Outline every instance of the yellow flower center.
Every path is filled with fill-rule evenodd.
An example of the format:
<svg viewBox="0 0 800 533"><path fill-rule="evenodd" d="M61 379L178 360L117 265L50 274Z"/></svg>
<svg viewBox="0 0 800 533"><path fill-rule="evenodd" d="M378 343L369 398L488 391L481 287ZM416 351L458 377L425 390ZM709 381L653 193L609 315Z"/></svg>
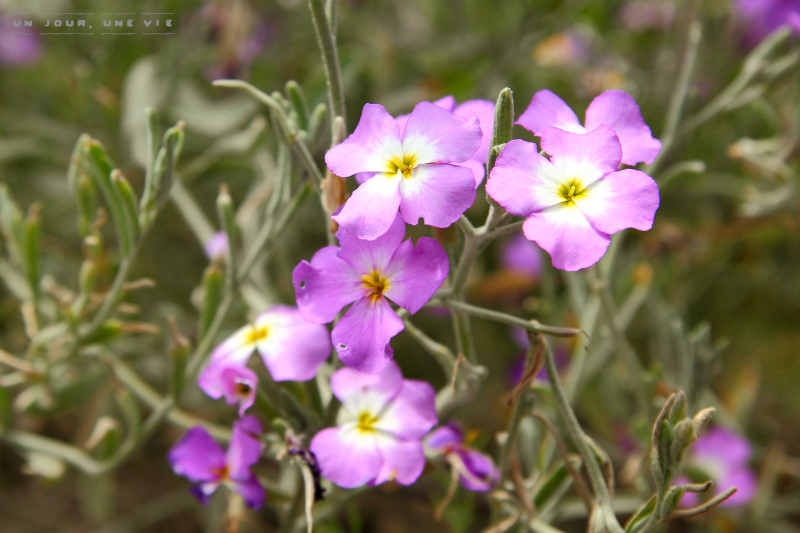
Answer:
<svg viewBox="0 0 800 533"><path fill-rule="evenodd" d="M561 185L558 193L563 199L563 203L567 204L575 202L574 200L586 194L586 190L578 178L572 178Z"/></svg>
<svg viewBox="0 0 800 533"><path fill-rule="evenodd" d="M269 334L269 328L265 326L259 327L252 326L246 337L246 344L254 344L258 342L267 338Z"/></svg>
<svg viewBox="0 0 800 533"><path fill-rule="evenodd" d="M405 155L401 158L393 158L389 163L388 168L387 177L395 176L400 171L404 178L409 178L412 176L413 170L416 164L416 156Z"/></svg>
<svg viewBox="0 0 800 533"><path fill-rule="evenodd" d="M373 433L376 431L374 426L378 421L378 417L373 415L367 411L360 413L357 424L357 428L360 432L365 433Z"/></svg>
<svg viewBox="0 0 800 533"><path fill-rule="evenodd" d="M363 283L366 288L370 290L369 299L374 302L378 301L382 296L384 292L388 289L389 283L387 279L381 276L380 272L374 271L370 274L362 276Z"/></svg>

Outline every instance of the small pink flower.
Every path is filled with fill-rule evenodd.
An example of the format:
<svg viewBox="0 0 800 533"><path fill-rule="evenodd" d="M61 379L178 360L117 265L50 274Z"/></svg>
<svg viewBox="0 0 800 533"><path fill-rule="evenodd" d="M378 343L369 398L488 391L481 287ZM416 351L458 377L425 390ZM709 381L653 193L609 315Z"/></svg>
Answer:
<svg viewBox="0 0 800 533"><path fill-rule="evenodd" d="M396 214L394 220L387 232L373 240L361 240L341 227L337 235L342 247L329 246L317 251L310 263L304 260L293 270L293 280L300 312L306 320L320 324L333 321L343 307L353 304L332 330L332 339L341 360L348 366L367 373L378 373L384 368L394 355L389 340L404 328L402 320L389 304L389 300L413 314L423 307L444 282L449 272L449 262L446 252L433 238L421 237L415 247L410 239L403 241L405 226L400 215Z"/></svg>
<svg viewBox="0 0 800 533"><path fill-rule="evenodd" d="M255 350L259 352L274 381L304 381L312 379L321 365L327 360L331 351L330 336L326 327L307 322L295 307L277 305L259 314L254 323L241 328L224 341L212 352L209 363L199 377L198 384L202 390L215 399L224 396L229 404L240 403L240 414L253 404L257 379L255 374L245 366Z"/></svg>
<svg viewBox="0 0 800 533"><path fill-rule="evenodd" d="M421 440L437 422L434 389L426 382L404 379L399 367L391 361L380 373L370 375L347 368L340 369L331 376L331 391L342 403L336 427L323 429L311 441L309 449L316 457L322 476L344 488L353 488L368 484L372 486L393 480L402 485L410 485L418 479L425 467L425 456Z"/></svg>
<svg viewBox="0 0 800 533"><path fill-rule="evenodd" d="M212 236L204 245L204 250L208 258L213 261L216 260L225 259L228 249L228 241L227 234L223 231L219 231Z"/></svg>
<svg viewBox="0 0 800 533"><path fill-rule="evenodd" d="M373 177L360 185L337 213L331 217L351 234L362 239L374 240L389 229L398 210L406 222L415 225L423 217L425 224L441 228L451 226L475 200L475 178L469 169L456 165L472 158L480 146L482 135L478 118L465 119L429 102L420 102L409 117L402 132L396 120L379 104L365 104L357 129L344 141L328 151L325 157L328 167L334 174L345 177L360 173L374 173Z"/></svg>
<svg viewBox="0 0 800 533"><path fill-rule="evenodd" d="M499 472L496 468L491 458L487 455L470 448L464 444L464 436L460 426L452 422L433 430L426 438L424 442L426 448L433 454L445 456L453 468L458 471L461 484L469 490L483 492L490 490L499 478Z"/></svg>
<svg viewBox="0 0 800 533"><path fill-rule="evenodd" d="M541 133L541 146L551 159L541 156L535 144L520 140L509 141L501 153L486 185L487 193L511 214L528 217L523 226L525 237L534 241L551 255L554 268L573 271L594 265L605 253L610 242L610 235L629 227L644 231L651 229L659 201L658 187L652 178L640 171L628 169L618 171L623 151L618 137L609 126L601 125L586 134L574 133L550 126Z"/></svg>
<svg viewBox="0 0 800 533"><path fill-rule="evenodd" d="M251 466L257 463L261 454L261 444L258 437L262 432L262 426L255 417L249 416L234 423L232 437L226 453L203 427L198 426L189 430L183 438L169 451L169 460L175 474L185 477L196 484L192 490L193 494L205 505L220 485L225 485L242 496L247 504L254 509L261 508L265 498L265 490L250 470Z"/></svg>

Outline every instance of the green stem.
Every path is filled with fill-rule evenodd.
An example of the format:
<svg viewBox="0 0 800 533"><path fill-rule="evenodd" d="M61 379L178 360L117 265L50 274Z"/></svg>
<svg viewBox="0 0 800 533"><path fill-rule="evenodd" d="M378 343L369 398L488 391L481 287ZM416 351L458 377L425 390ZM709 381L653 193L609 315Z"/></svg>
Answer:
<svg viewBox="0 0 800 533"><path fill-rule="evenodd" d="M546 334L557 337L573 337L584 333L579 329L543 325L535 321L530 321L500 312L471 305L459 300L454 299L450 297L441 296L440 298L434 298L426 306L433 307L446 307L454 310L466 312L469 315L507 324L521 327L529 331Z"/></svg>
<svg viewBox="0 0 800 533"><path fill-rule="evenodd" d="M604 512L606 519L606 527L613 533L623 533L623 529L617 522L610 495L604 476L593 451L588 443L581 427L572 409L560 380L557 367L548 341L543 336L542 340L545 348L545 367L552 386L553 394L557 407L573 442L583 458L590 480L594 494Z"/></svg>
<svg viewBox="0 0 800 533"><path fill-rule="evenodd" d="M329 16L326 12L325 0L308 0L313 23L316 31L318 42L322 56L323 64L327 82L328 93L331 116L332 138L336 133L333 129L333 119L337 116L345 117L345 100L336 39L334 32L335 20L329 20ZM331 5L329 10L331 14L330 16L335 18L335 6ZM334 3L335 0L328 0Z"/></svg>

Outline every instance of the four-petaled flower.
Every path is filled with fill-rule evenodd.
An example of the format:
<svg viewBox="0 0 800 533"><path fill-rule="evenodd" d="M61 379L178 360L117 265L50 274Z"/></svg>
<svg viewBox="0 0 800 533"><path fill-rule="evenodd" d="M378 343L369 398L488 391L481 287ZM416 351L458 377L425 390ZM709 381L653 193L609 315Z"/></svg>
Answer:
<svg viewBox="0 0 800 533"><path fill-rule="evenodd" d="M342 403L336 427L323 429L313 438L309 448L315 455L323 477L345 488L353 488L367 484L375 486L391 479L405 486L414 483L421 474L425 465L425 456L421 440L437 422L434 389L426 382L404 379L399 367L391 361L381 373L370 375L347 368L339 369L331 378L331 391Z"/></svg>
<svg viewBox="0 0 800 533"><path fill-rule="evenodd" d="M425 439L424 443L426 448L434 455L443 455L454 469L458 472L461 484L469 490L485 492L489 490L497 480L499 474L491 458L487 455L465 446L463 432L458 424L451 422L432 431Z"/></svg>
<svg viewBox="0 0 800 533"><path fill-rule="evenodd" d="M332 218L355 237L372 240L387 232L399 210L406 222L415 225L423 217L425 224L441 228L451 226L475 200L475 179L469 169L452 164L470 160L479 148L482 136L478 118L474 116L467 120L429 102L420 102L409 117L402 134L396 120L379 104L365 104L357 129L344 141L333 148L324 156L328 167L334 174L345 177L360 173L377 173L358 187L342 207Z"/></svg>
<svg viewBox="0 0 800 533"><path fill-rule="evenodd" d="M198 381L200 388L213 398L218 399L224 395L230 404L241 401L241 410L248 408L252 403L251 391L245 387L255 387L255 375L245 367L253 352L258 351L274 381L304 381L314 378L319 367L327 360L331 350L330 336L326 327L306 321L295 307L276 305L258 315L254 322L239 329L212 352L209 363L203 371Z"/></svg>
<svg viewBox="0 0 800 533"><path fill-rule="evenodd" d="M528 217L523 226L524 235L549 253L556 268L572 271L592 266L605 254L610 242L610 235L627 228L646 230L651 228L660 199L655 180L642 172L632 169L618 170L622 156L622 148L617 135L609 126L601 125L589 132L581 135L550 126L541 133L541 146L551 159L541 156L535 144L520 140L509 141L500 155L486 184L487 193L511 214Z"/></svg>
<svg viewBox="0 0 800 533"><path fill-rule="evenodd" d="M341 309L351 303L355 302L332 330L332 339L341 360L348 366L367 373L378 373L384 368L394 355L389 340L403 329L403 322L388 303L387 299L414 314L434 295L449 273L449 264L446 252L434 239L423 237L419 239L415 248L410 239L403 242L405 227L401 216L395 215L394 222L382 236L372 241L359 239L342 227L337 234L341 247L329 246L318 251L309 262L303 261L294 269L293 280L299 309L305 319L311 322L324 323L333 321Z"/></svg>
<svg viewBox="0 0 800 533"><path fill-rule="evenodd" d="M221 484L240 494L251 508L257 509L261 507L265 498L265 491L254 475L250 470L251 466L257 463L261 454L261 444L258 438L262 431L261 425L255 417L248 416L234 423L231 440L226 453L205 429L199 426L190 429L183 438L169 451L169 460L175 473L185 477L195 484L192 491L204 505L209 499Z"/></svg>
<svg viewBox="0 0 800 533"><path fill-rule="evenodd" d="M581 125L577 117L570 107L560 98L549 90L541 90L534 95L530 104L517 122L537 136L542 136L547 128L553 127L574 133L583 133L590 132L603 125L610 127L616 134L622 149L621 163L628 165L634 165L641 162L651 164L662 148L660 141L652 137L650 128L645 124L638 106L633 98L625 92L617 90L606 91L595 98L587 109L585 117L585 127Z"/></svg>

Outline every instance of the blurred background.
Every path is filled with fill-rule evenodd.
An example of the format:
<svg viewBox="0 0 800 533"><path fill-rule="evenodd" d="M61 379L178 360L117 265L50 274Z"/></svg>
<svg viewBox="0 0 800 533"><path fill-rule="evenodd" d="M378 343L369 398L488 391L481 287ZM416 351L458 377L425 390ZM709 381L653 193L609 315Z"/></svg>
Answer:
<svg viewBox="0 0 800 533"><path fill-rule="evenodd" d="M716 421L750 441L753 452L747 466L758 478L758 492L744 504L670 526L673 531L800 531L800 326L800 222L797 191L800 79L796 33L772 56L789 58L747 85L749 89L705 120L701 114L741 73L744 60L770 31L787 22L800 30L800 5L789 0L625 1L577 0L340 0L338 34L350 130L356 125L364 102L381 103L393 114L408 113L417 102L452 95L460 102L476 98L494 100L503 87L513 88L518 117L536 91L547 88L564 98L581 118L591 99L606 90L621 89L634 96L655 136L661 135L687 46L687 30L695 19L702 24L702 38L684 107L684 120L658 173L662 199L653 231L627 235L613 288L620 300L640 286L627 334L648 369L648 384L659 395L675 388L674 373L681 349L706 350L717 354L699 381L695 409L711 402L720 410ZM254 99L210 84L217 78L243 78L269 94L296 79L313 105L326 101L325 78L307 3L301 0L134 1L0 0L0 178L23 211L41 208L43 267L52 288L74 286L83 256L74 205L65 178L71 151L81 132L101 140L137 192L143 187L145 105L155 107L164 125L186 120L186 143L179 168L185 184L211 219L220 183L227 183L237 206L249 195L260 167L258 146L275 142ZM8 447L0 445L0 531L7 533L111 531L183 532L213 530L214 509L200 510L189 495L185 481L172 474L165 453L181 434L167 425L101 486L59 464L27 460ZM132 293L139 320L160 326L161 333L135 336L114 346L158 389L166 386L167 316L191 332L197 315L195 290L208 263L201 244L172 204L160 216L139 257L131 278L153 278L158 288ZM547 254L507 238L489 247L474 270L468 294L473 302L554 324L580 326L567 276L552 269ZM318 531L480 531L489 524L485 496L460 491L438 523L431 512L447 485L448 474L436 470L410 489L387 485L359 497L316 527ZM618 391L625 374L613 365L594 369L581 384L576 408L583 424L613 456L622 492L636 485L623 479L628 462L647 453L647 423L630 422L630 395ZM505 326L474 320L479 359L491 372L477 401L454 414L477 435L475 445L495 453L492 434L505 428L515 365L524 349ZM43 410L14 397L14 425L75 443L86 442L103 399L102 387L85 381L58 404ZM319 205L311 201L265 268L277 301L293 302L290 269L326 243ZM126 11L172 20L172 30L136 28L128 35L64 35L47 35L60 13L88 13L98 27L103 14ZM19 301L0 283L0 347L13 354L24 350L27 342ZM392 342L405 375L444 386L444 376L427 354L403 333ZM425 309L413 321L440 341L452 343L448 319ZM232 413L195 393L187 408L207 418L230 424ZM274 531L275 513L267 509L243 527L245 531ZM15 35L14 19L34 20L28 35ZM111 283L114 255L100 272L100 287ZM245 320L246 307L238 303L228 330ZM481 221L487 206L482 196L468 215ZM559 525L566 531L581 530L566 514ZM314 148L319 159L330 142L325 137ZM558 345L567 363L575 346ZM516 126L515 136L531 140L531 134Z"/></svg>

